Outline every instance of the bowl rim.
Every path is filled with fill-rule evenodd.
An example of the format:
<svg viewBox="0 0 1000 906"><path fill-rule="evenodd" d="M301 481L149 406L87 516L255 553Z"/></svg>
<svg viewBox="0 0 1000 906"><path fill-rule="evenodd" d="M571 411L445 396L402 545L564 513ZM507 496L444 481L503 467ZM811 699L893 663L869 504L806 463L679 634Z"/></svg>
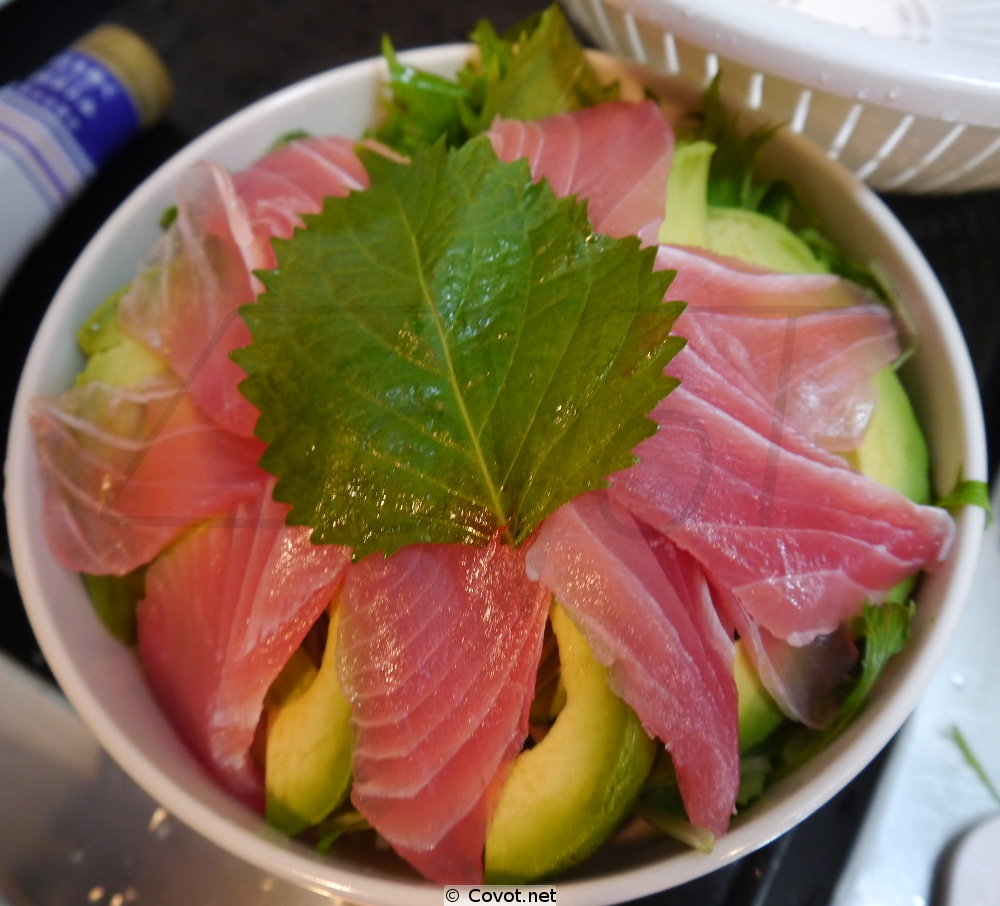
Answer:
<svg viewBox="0 0 1000 906"><path fill-rule="evenodd" d="M26 411L31 398L46 388L46 361L53 340L65 327L63 321L79 306L79 289L92 283L112 240L151 205L182 170L220 145L249 135L266 112L334 91L346 82L385 78L384 60L372 57L300 81L232 115L172 157L136 188L95 235L63 281L36 334L18 387L5 466L5 494L13 560L30 621L60 687L105 748L151 796L208 839L242 859L301 884L379 906L393 906L399 902L439 903L441 885L377 878L334 861L322 861L265 826L260 818L232 802L217 808L178 781L175 769L150 762L117 718L91 690L70 654L70 641L62 633L56 613L43 596L46 571L21 522L37 518L29 492L35 460ZM780 810L766 804L720 839L712 855L689 851L610 874L554 882L566 902L601 906L667 889L718 869L781 835L826 802L876 756L910 713L941 658L962 610L957 600L931 628L929 641L919 650L889 703L862 715L846 732L812 761L820 775L792 775L784 785ZM939 284L911 238L883 203L860 182L801 136L782 136L811 165L830 172L839 190L854 197L892 240L932 296L942 336L964 393L961 403L967 476L975 478L986 476L985 433L976 388L975 378L959 326ZM985 514L969 507L958 518L957 535L962 541L949 578L955 597L963 598L971 582ZM446 44L402 52L401 59L421 66L454 69L469 55L468 44ZM90 311L77 311L77 323Z"/></svg>
<svg viewBox="0 0 1000 906"><path fill-rule="evenodd" d="M658 26L695 45L769 75L775 75L823 93L829 93L951 123L1000 129L1000 54L989 54L964 46L904 41L861 31L759 0L708 0L672 2L668 0L568 0L572 4L604 4Z"/></svg>

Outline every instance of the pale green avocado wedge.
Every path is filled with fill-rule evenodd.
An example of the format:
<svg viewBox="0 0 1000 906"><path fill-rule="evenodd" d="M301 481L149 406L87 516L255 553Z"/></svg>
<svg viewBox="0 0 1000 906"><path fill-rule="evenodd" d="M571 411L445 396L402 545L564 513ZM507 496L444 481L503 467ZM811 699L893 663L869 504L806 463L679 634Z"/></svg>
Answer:
<svg viewBox="0 0 1000 906"><path fill-rule="evenodd" d="M737 690L738 708L739 750L744 753L766 738L785 721L785 717L763 685L745 650L741 641L737 641L735 646L734 675Z"/></svg>
<svg viewBox="0 0 1000 906"><path fill-rule="evenodd" d="M707 218L708 205L706 196L711 160L715 150L715 145L707 141L700 140L676 145L667 185L665 215L659 231L658 241L665 244L706 247L708 243Z"/></svg>
<svg viewBox="0 0 1000 906"><path fill-rule="evenodd" d="M77 375L75 382L78 387L95 380L116 387L136 387L151 377L166 371L166 366L163 360L123 331L118 320L118 306L128 287L126 286L108 296L97 308L79 330L77 334L78 345L87 358L85 365Z"/></svg>
<svg viewBox="0 0 1000 906"><path fill-rule="evenodd" d="M894 369L888 366L873 378L878 393L874 414L862 443L844 457L854 469L898 491L917 503L929 503L931 499L930 458L927 442L907 393Z"/></svg>
<svg viewBox="0 0 1000 906"><path fill-rule="evenodd" d="M351 782L351 757L353 742L350 706L341 688L337 674L335 643L339 610L334 609L331 615L326 647L318 671L300 648L269 691L267 707L267 740L265 760L266 817L269 823L290 835L295 835L324 819L347 798Z"/></svg>
<svg viewBox="0 0 1000 906"><path fill-rule="evenodd" d="M96 381L116 387L138 387L146 380L166 371L166 366L161 359L137 341L123 334L115 344L94 352L88 359L84 367L79 373L76 380L77 386Z"/></svg>
<svg viewBox="0 0 1000 906"><path fill-rule="evenodd" d="M711 162L716 149L715 145L705 140L678 143L676 147L667 186L665 215L658 236L660 243L699 247L723 256L735 257L758 266L785 273L821 273L828 270L802 239L782 224L765 214L745 209L709 205L708 190Z"/></svg>
<svg viewBox="0 0 1000 906"><path fill-rule="evenodd" d="M706 214L706 248L720 255L734 257L784 273L795 274L824 273L826 269L805 242L789 229L767 215L744 209L708 206Z"/></svg>
<svg viewBox="0 0 1000 906"><path fill-rule="evenodd" d="M79 329L76 336L77 342L82 352L88 357L117 344L125 335L118 322L118 309L119 303L129 289L127 284L106 297L97 307Z"/></svg>
<svg viewBox="0 0 1000 906"><path fill-rule="evenodd" d="M606 668L597 662L582 634L558 605L553 606L550 619L558 644L566 704L541 742L517 756L502 790L487 831L484 864L486 882L502 884L525 883L558 874L592 854L630 813L652 766L659 745L646 734L633 710L608 688Z"/></svg>
<svg viewBox="0 0 1000 906"><path fill-rule="evenodd" d="M145 585L145 567L141 567L122 576L83 574L83 580L88 595L99 618L112 635L120 641L130 645L135 642L136 626L135 610L138 602L143 597Z"/></svg>
<svg viewBox="0 0 1000 906"><path fill-rule="evenodd" d="M846 455L847 462L856 470L901 493L917 503L926 504L932 500L929 448L910 399L894 368L888 366L873 378L878 393L875 410L869 427L861 444ZM917 576L911 576L901 582L888 592L887 600L903 603L908 601L917 581Z"/></svg>

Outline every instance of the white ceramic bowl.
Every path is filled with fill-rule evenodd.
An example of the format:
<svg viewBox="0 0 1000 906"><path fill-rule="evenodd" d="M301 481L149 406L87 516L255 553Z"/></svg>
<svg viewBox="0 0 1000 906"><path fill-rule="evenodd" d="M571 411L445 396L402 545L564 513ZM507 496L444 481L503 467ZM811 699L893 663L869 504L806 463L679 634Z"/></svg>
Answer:
<svg viewBox="0 0 1000 906"><path fill-rule="evenodd" d="M66 388L80 364L73 335L97 302L132 275L140 256L157 236L160 211L169 204L180 173L208 155L236 169L250 164L277 135L295 129L358 135L372 117L384 69L378 60L351 65L297 84L232 117L183 150L136 190L92 240L66 279L43 320L24 370L15 406L6 471L6 500L13 555L23 597L38 640L63 690L106 749L134 779L173 814L222 847L273 874L370 905L440 904L442 892L385 863L344 856L322 857L274 832L209 780L177 738L152 699L133 654L110 637L94 617L78 578L59 566L45 544L36 464L26 414L30 398ZM764 801L739 818L711 855L685 850L665 839L612 845L573 876L557 882L560 904L611 904L674 886L716 869L762 845L796 824L848 783L883 747L910 713L940 659L957 620L970 579L983 523L983 513L971 509L959 516L957 541L947 563L922 586L913 640L876 689L869 709L845 734L805 768L770 790ZM874 259L906 306L922 341L906 375L930 434L938 491L948 490L960 472L971 478L985 477L984 438L976 384L959 328L936 280L909 237L875 196L811 145L792 135L775 142L771 156L823 214L828 231L855 255ZM442 73L455 70L469 50L458 44L405 54L413 63Z"/></svg>
<svg viewBox="0 0 1000 906"><path fill-rule="evenodd" d="M996 0L646 0L564 0L572 19L603 49L679 76L700 87L721 71L721 92L730 103L761 110L767 117L809 137L859 177L881 191L952 192L1000 187L1000 2Z"/></svg>

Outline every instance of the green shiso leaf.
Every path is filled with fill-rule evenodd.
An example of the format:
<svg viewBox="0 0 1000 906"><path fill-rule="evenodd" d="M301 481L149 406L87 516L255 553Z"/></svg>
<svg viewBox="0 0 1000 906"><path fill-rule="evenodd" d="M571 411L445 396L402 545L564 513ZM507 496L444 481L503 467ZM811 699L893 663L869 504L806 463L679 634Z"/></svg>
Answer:
<svg viewBox="0 0 1000 906"><path fill-rule="evenodd" d="M558 5L550 8L501 34L488 22L480 22L471 36L479 53L451 80L400 62L389 39L384 37L382 49L389 69L388 90L383 121L372 135L383 143L408 155L442 138L451 146L457 146L489 128L496 116L520 119L531 119L578 109L617 97L617 87L602 84Z"/></svg>
<svg viewBox="0 0 1000 906"><path fill-rule="evenodd" d="M404 165L364 151L372 187L326 204L291 241L276 242L277 268L261 274L265 293L242 312L254 339L236 358L248 375L241 389L261 413L256 432L268 445L261 464L278 477L275 497L290 504L289 522L312 526L314 542L351 545L357 557L418 542L483 544L502 530L512 544L523 542L546 515L581 492L604 485L607 474L633 464L632 448L656 429L647 415L676 383L662 372L683 342L669 333L681 306L662 302L672 275L653 271L654 249L640 250L637 238L615 239L593 233L583 203L556 198L546 183L533 183L526 162L501 163L484 136L454 150L439 142Z"/></svg>

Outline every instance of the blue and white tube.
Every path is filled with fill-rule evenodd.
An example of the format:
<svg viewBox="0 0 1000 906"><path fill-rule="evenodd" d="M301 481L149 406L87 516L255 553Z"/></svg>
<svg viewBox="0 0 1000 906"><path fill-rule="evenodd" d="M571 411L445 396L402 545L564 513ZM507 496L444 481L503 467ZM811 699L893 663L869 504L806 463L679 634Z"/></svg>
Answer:
<svg viewBox="0 0 1000 906"><path fill-rule="evenodd" d="M24 80L0 88L0 286L4 284L22 257L72 198L83 188L105 161L143 128L161 115L170 95L170 82L164 66L154 52L132 32L118 26L100 26Z"/></svg>

